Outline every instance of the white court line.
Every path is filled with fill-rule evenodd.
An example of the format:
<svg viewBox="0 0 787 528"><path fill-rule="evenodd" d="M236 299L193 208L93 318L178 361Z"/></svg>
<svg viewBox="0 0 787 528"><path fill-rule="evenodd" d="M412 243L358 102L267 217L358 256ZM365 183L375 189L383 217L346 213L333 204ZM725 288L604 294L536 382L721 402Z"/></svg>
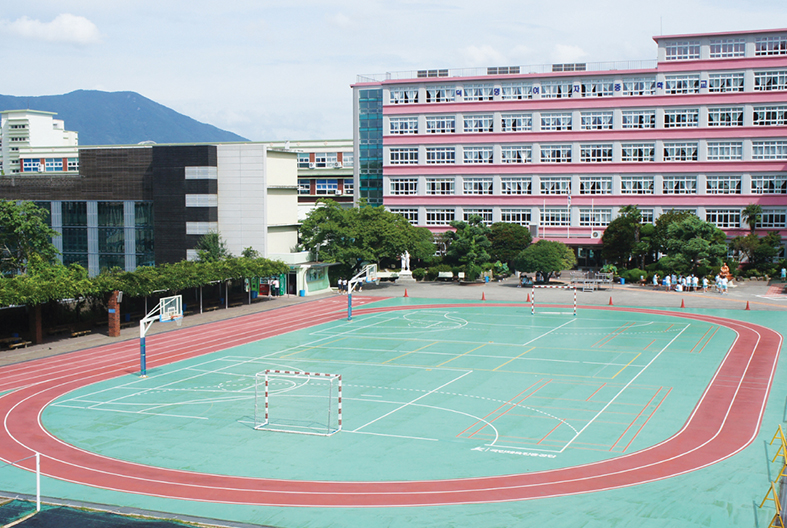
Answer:
<svg viewBox="0 0 787 528"><path fill-rule="evenodd" d="M432 441L436 442L439 440L432 438L428 438L411 436L388 434L380 433L376 433L357 431L346 431L344 430L341 432L369 435L387 437L408 439L415 440L419 440Z"/></svg>
<svg viewBox="0 0 787 528"><path fill-rule="evenodd" d="M532 339L522 344L523 347L561 328L575 321L575 319L571 319L565 323L548 331L543 334Z"/></svg>
<svg viewBox="0 0 787 528"><path fill-rule="evenodd" d="M684 328L647 363L609 402L567 443L563 447L560 451L561 453L566 450L580 434L586 429L629 387L660 355L687 329L692 325L688 323Z"/></svg>
<svg viewBox="0 0 787 528"><path fill-rule="evenodd" d="M433 393L438 391L444 387L453 383L466 376L474 371L466 371L465 373L442 385L409 402L404 404L397 408L377 418L350 432L357 432L366 427L404 408L413 404L419 400Z"/></svg>

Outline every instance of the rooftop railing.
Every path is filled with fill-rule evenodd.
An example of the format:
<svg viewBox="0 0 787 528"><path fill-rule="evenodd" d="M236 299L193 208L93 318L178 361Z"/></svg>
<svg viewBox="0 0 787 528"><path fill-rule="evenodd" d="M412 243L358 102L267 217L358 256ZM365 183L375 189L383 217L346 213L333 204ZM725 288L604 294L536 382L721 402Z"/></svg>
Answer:
<svg viewBox="0 0 787 528"><path fill-rule="evenodd" d="M633 70L656 69L658 61L654 60L615 61L588 63L547 64L519 66L489 67L446 69L416 70L357 75L357 83L380 82L394 80L408 80L457 78L466 77L480 77L490 75L505 75L544 74L575 71L586 72L620 71Z"/></svg>

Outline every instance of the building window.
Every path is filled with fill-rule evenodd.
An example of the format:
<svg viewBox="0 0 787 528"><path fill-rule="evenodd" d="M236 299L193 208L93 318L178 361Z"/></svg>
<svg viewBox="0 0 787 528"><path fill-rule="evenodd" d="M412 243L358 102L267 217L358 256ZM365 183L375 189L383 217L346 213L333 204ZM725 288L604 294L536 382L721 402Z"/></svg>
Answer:
<svg viewBox="0 0 787 528"><path fill-rule="evenodd" d="M455 116L430 116L426 118L427 134L438 134L455 133Z"/></svg>
<svg viewBox="0 0 787 528"><path fill-rule="evenodd" d="M545 208L541 210L540 226L570 226L570 212L568 208Z"/></svg>
<svg viewBox="0 0 787 528"><path fill-rule="evenodd" d="M217 180L218 176L217 167L207 166L200 167L185 167L185 180Z"/></svg>
<svg viewBox="0 0 787 528"><path fill-rule="evenodd" d="M783 228L787 227L787 210L783 209L762 209L761 220L757 223L757 227L764 228Z"/></svg>
<svg viewBox="0 0 787 528"><path fill-rule="evenodd" d="M713 93L734 92L744 92L744 74L742 73L729 73L709 74L708 90Z"/></svg>
<svg viewBox="0 0 787 528"><path fill-rule="evenodd" d="M572 113L541 113L541 131L553 131L572 130Z"/></svg>
<svg viewBox="0 0 787 528"><path fill-rule="evenodd" d="M589 208L579 208L580 222L579 226L588 227L604 227L610 224L611 218L611 209L601 208L603 209Z"/></svg>
<svg viewBox="0 0 787 528"><path fill-rule="evenodd" d="M719 228L739 228L741 220L741 210L721 209L706 209L706 221L713 224Z"/></svg>
<svg viewBox="0 0 787 528"><path fill-rule="evenodd" d="M389 120L389 126L390 134L394 135L417 134L418 132L418 121L417 117L391 117Z"/></svg>
<svg viewBox="0 0 787 528"><path fill-rule="evenodd" d="M650 224L654 223L654 209L640 209L641 217L641 224L646 224L650 223Z"/></svg>
<svg viewBox="0 0 787 528"><path fill-rule="evenodd" d="M70 171L78 171L79 169L79 158L68 158L67 161L67 170Z"/></svg>
<svg viewBox="0 0 787 528"><path fill-rule="evenodd" d="M493 132L493 115L466 115L464 118L464 133L476 133Z"/></svg>
<svg viewBox="0 0 787 528"><path fill-rule="evenodd" d="M706 178L706 194L741 194L741 176L725 175L708 175Z"/></svg>
<svg viewBox="0 0 787 528"><path fill-rule="evenodd" d="M666 51L666 60L679 60L700 59L700 41L676 41L667 44L665 47Z"/></svg>
<svg viewBox="0 0 787 528"><path fill-rule="evenodd" d="M453 176L448 178L426 178L426 195L451 195L455 194L455 182Z"/></svg>
<svg viewBox="0 0 787 528"><path fill-rule="evenodd" d="M621 176L621 194L654 194L654 180L652 176Z"/></svg>
<svg viewBox="0 0 787 528"><path fill-rule="evenodd" d="M204 235L209 233L218 231L218 222L186 222L186 235Z"/></svg>
<svg viewBox="0 0 787 528"><path fill-rule="evenodd" d="M390 162L392 165L405 164L418 164L418 147L413 148L390 148Z"/></svg>
<svg viewBox="0 0 787 528"><path fill-rule="evenodd" d="M483 224L488 226L492 224L492 209L463 209L463 218L465 222L469 221L471 216L480 216Z"/></svg>
<svg viewBox="0 0 787 528"><path fill-rule="evenodd" d="M571 97L573 87L571 83L566 81L541 81L541 98L567 98Z"/></svg>
<svg viewBox="0 0 787 528"><path fill-rule="evenodd" d="M696 176L678 175L665 175L663 178L663 194L696 194Z"/></svg>
<svg viewBox="0 0 787 528"><path fill-rule="evenodd" d="M787 106L773 106L771 107L755 107L753 114L753 125L758 126L787 126Z"/></svg>
<svg viewBox="0 0 787 528"><path fill-rule="evenodd" d="M426 147L426 164L452 164L456 162L455 151L455 147Z"/></svg>
<svg viewBox="0 0 787 528"><path fill-rule="evenodd" d="M555 176L542 176L540 179L540 188L541 194L552 195L570 194L571 182L571 177Z"/></svg>
<svg viewBox="0 0 787 528"><path fill-rule="evenodd" d="M501 217L501 222L516 224L526 226L530 225L531 221L531 209L500 209Z"/></svg>
<svg viewBox="0 0 787 528"><path fill-rule="evenodd" d="M351 179L344 179L343 182L343 191L345 195L353 195L354 193L354 181Z"/></svg>
<svg viewBox="0 0 787 528"><path fill-rule="evenodd" d="M397 214L405 218L409 223L413 225L417 225L418 221L418 208L391 208L390 211L392 213Z"/></svg>
<svg viewBox="0 0 787 528"><path fill-rule="evenodd" d="M778 174L776 175L752 175L751 182L751 190L752 194L787 194L787 174Z"/></svg>
<svg viewBox="0 0 787 528"><path fill-rule="evenodd" d="M780 36L762 37L757 37L755 40L755 56L787 55L787 35L778 35Z"/></svg>
<svg viewBox="0 0 787 528"><path fill-rule="evenodd" d="M715 127L720 126L724 127L735 126L743 126L743 107L723 107L721 108L708 108L708 126Z"/></svg>
<svg viewBox="0 0 787 528"><path fill-rule="evenodd" d="M447 226L451 222L455 220L455 211L452 209L426 209L426 225L441 226Z"/></svg>
<svg viewBox="0 0 787 528"><path fill-rule="evenodd" d="M464 92L463 99L465 101L491 101L493 98L493 86L490 84L468 84L463 87Z"/></svg>
<svg viewBox="0 0 787 528"><path fill-rule="evenodd" d="M396 87L394 88L390 88L389 93L389 104L411 104L418 103L418 88L412 87Z"/></svg>
<svg viewBox="0 0 787 528"><path fill-rule="evenodd" d="M699 75L677 75L673 76L666 76L665 81L665 94L686 94L699 93Z"/></svg>
<svg viewBox="0 0 787 528"><path fill-rule="evenodd" d="M310 184L310 180L306 179L298 179L298 195L309 195L311 192Z"/></svg>
<svg viewBox="0 0 787 528"><path fill-rule="evenodd" d="M63 172L63 158L45 158L45 172Z"/></svg>
<svg viewBox="0 0 787 528"><path fill-rule="evenodd" d="M493 148L490 146L465 146L463 149L463 161L467 164L489 164L493 163Z"/></svg>
<svg viewBox="0 0 787 528"><path fill-rule="evenodd" d="M655 161L655 144L651 143L649 144L621 144L622 149L621 150L622 153L621 162L638 162Z"/></svg>
<svg viewBox="0 0 787 528"><path fill-rule="evenodd" d="M503 132L515 132L532 131L532 114L502 114L501 119Z"/></svg>
<svg viewBox="0 0 787 528"><path fill-rule="evenodd" d="M569 145L541 145L540 158L542 163L570 163L572 160L572 145L568 144Z"/></svg>
<svg viewBox="0 0 787 528"><path fill-rule="evenodd" d="M745 53L745 39L741 38L729 38L727 39L711 39L710 44L710 58L726 58L743 57Z"/></svg>
<svg viewBox="0 0 787 528"><path fill-rule="evenodd" d="M699 109L674 109L665 111L664 120L664 128L698 127L699 123Z"/></svg>
<svg viewBox="0 0 787 528"><path fill-rule="evenodd" d="M580 162L589 162L593 163L598 162L610 162L613 160L612 156L613 144L600 144L584 145L580 145Z"/></svg>
<svg viewBox="0 0 787 528"><path fill-rule="evenodd" d="M307 169L310 167L310 158L308 153L298 153L297 156L298 156L297 160L298 166L298 168L302 168Z"/></svg>
<svg viewBox="0 0 787 528"><path fill-rule="evenodd" d="M752 159L757 160L768 160L787 159L787 141L752 141Z"/></svg>
<svg viewBox="0 0 787 528"><path fill-rule="evenodd" d="M717 161L742 160L742 142L708 142L707 147L707 161Z"/></svg>
<svg viewBox="0 0 787 528"><path fill-rule="evenodd" d="M44 167L40 160L41 159L22 159L22 172L28 173L29 172L44 172Z"/></svg>
<svg viewBox="0 0 787 528"><path fill-rule="evenodd" d="M501 88L502 100L519 100L532 99L533 95L533 88L532 84L526 83L502 83Z"/></svg>
<svg viewBox="0 0 787 528"><path fill-rule="evenodd" d="M317 179L316 182L316 195L333 195L338 194L338 179Z"/></svg>
<svg viewBox="0 0 787 528"><path fill-rule="evenodd" d="M185 194L185 207L218 207L218 195L214 194ZM100 213L100 206L99 208L99 215ZM122 213L122 206L121 209L121 215Z"/></svg>
<svg viewBox="0 0 787 528"><path fill-rule="evenodd" d="M418 180L415 178L392 178L390 181L390 195L413 195L417 194L417 184Z"/></svg>
<svg viewBox="0 0 787 528"><path fill-rule="evenodd" d="M436 103L451 102L455 101L454 86L443 85L439 86L426 86L426 103Z"/></svg>
<svg viewBox="0 0 787 528"><path fill-rule="evenodd" d="M493 182L492 178L472 177L465 177L463 181L463 193L469 195L489 195L493 194Z"/></svg>
<svg viewBox="0 0 787 528"><path fill-rule="evenodd" d="M610 97L614 95L613 87L614 83L612 80L606 79L594 79L583 81L580 88L582 97Z"/></svg>
<svg viewBox="0 0 787 528"><path fill-rule="evenodd" d="M318 152L314 154L314 167L319 168L325 168L329 166L328 153L326 152Z"/></svg>
<svg viewBox="0 0 787 528"><path fill-rule="evenodd" d="M580 176L580 194L588 195L607 194L611 194L612 190L612 180L610 176Z"/></svg>
<svg viewBox="0 0 787 528"><path fill-rule="evenodd" d="M11 137L10 140L12 142L27 142L29 138L27 137Z"/></svg>
<svg viewBox="0 0 787 528"><path fill-rule="evenodd" d="M354 166L354 153L352 152L345 152L343 153L342 166L345 168L353 168Z"/></svg>
<svg viewBox="0 0 787 528"><path fill-rule="evenodd" d="M501 163L517 163L515 164L527 163L531 161L531 147L523 145L504 145L501 149Z"/></svg>
<svg viewBox="0 0 787 528"><path fill-rule="evenodd" d="M62 225L69 227L87 227L87 206L86 202L62 202L61 208L62 220Z"/></svg>
<svg viewBox="0 0 787 528"><path fill-rule="evenodd" d="M501 180L501 194L506 195L527 195L531 194L531 177L503 177Z"/></svg>
<svg viewBox="0 0 787 528"><path fill-rule="evenodd" d="M779 71L775 71L755 72L754 87L754 91L766 91L787 90L787 70L783 70Z"/></svg>
<svg viewBox="0 0 787 528"><path fill-rule="evenodd" d="M698 143L664 143L664 153L663 157L664 161L697 161L698 147Z"/></svg>
<svg viewBox="0 0 787 528"><path fill-rule="evenodd" d="M581 112L581 130L611 130L613 127L613 112L609 111L596 111L592 112Z"/></svg>
<svg viewBox="0 0 787 528"><path fill-rule="evenodd" d="M636 111L622 111L622 129L640 129L655 128L655 110L638 110Z"/></svg>
<svg viewBox="0 0 787 528"><path fill-rule="evenodd" d="M623 79L623 96L634 96L655 95L656 82L654 78L632 78L628 79Z"/></svg>

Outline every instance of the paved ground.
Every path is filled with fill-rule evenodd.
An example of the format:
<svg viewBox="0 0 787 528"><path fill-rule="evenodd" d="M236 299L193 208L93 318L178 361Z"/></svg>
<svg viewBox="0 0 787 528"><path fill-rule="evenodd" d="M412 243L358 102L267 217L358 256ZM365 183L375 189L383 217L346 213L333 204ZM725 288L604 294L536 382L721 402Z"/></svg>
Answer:
<svg viewBox="0 0 787 528"><path fill-rule="evenodd" d="M682 293L655 290L650 286L625 285L615 284L608 288L592 292L577 291L578 305L609 305L610 299L615 306L635 306L677 308L683 302L686 308L735 309L745 309L747 302L751 310L787 311L787 296L783 287L787 285L778 281L745 281L734 286L727 295L688 292ZM396 297L407 295L414 298L480 300L520 302L526 301L533 289L517 287L517 279L510 278L501 282L473 285L463 285L453 282L416 282L405 285L382 281L379 285L367 285L362 291L353 295ZM60 337L47 339L43 344L13 351L0 351L0 366L107 344L140 337L138 326L121 330L121 338L108 338L105 330L77 338ZM183 326L188 327L305 302L331 295L327 294L313 297L286 296L268 299L249 305L192 315L183 318ZM570 304L573 299L570 292L562 290L537 289L538 302L563 303ZM172 323L157 323L148 330L148 335L169 331L177 327Z"/></svg>

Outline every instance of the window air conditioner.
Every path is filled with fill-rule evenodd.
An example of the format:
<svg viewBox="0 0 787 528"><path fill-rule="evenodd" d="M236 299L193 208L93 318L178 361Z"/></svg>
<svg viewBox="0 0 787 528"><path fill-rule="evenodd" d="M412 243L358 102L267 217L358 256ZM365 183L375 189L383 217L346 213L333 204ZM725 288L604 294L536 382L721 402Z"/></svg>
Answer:
<svg viewBox="0 0 787 528"><path fill-rule="evenodd" d="M591 232L591 238L594 239L600 239L602 234L600 231L595 231L595 230Z"/></svg>
<svg viewBox="0 0 787 528"><path fill-rule="evenodd" d="M309 164L309 168L312 169L314 169L316 165L315 163L310 162Z"/></svg>

